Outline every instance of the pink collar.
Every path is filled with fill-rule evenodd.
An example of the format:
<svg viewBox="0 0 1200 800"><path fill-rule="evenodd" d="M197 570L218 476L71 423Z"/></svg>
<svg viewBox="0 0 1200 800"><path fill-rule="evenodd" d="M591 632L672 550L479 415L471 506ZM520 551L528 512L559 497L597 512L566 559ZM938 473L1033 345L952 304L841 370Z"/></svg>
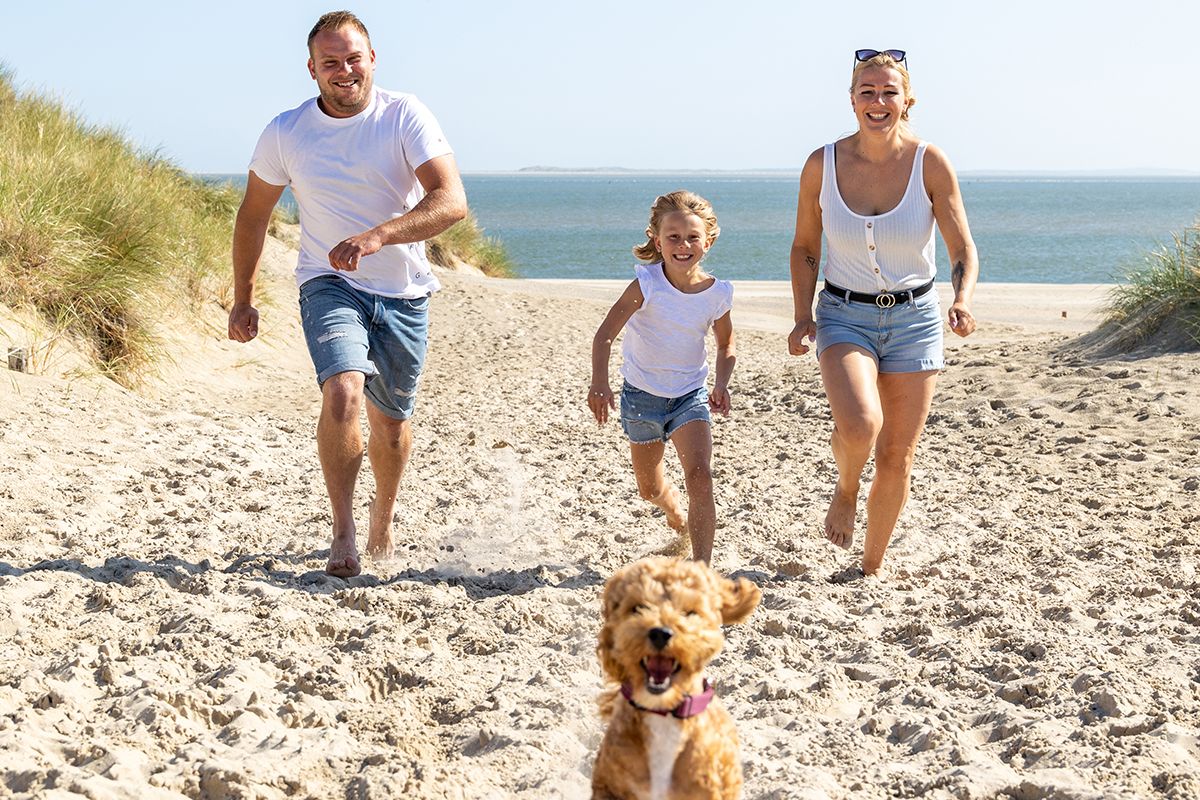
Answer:
<svg viewBox="0 0 1200 800"><path fill-rule="evenodd" d="M627 683L621 685L621 694L635 709L663 716L672 716L681 719L699 715L708 707L715 695L714 687L704 678L702 693L695 696L684 694L682 702L672 710L645 708L635 703L632 698L632 687Z"/></svg>

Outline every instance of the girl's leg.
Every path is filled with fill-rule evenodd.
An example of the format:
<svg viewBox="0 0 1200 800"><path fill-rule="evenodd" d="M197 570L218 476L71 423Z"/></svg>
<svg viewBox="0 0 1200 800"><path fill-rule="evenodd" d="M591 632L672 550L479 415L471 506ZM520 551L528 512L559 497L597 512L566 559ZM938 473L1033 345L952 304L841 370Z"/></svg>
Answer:
<svg viewBox="0 0 1200 800"><path fill-rule="evenodd" d="M715 532L715 506L711 466L712 448L711 428L704 420L696 420L680 426L671 436L683 469L689 502L687 522L692 545L692 558L710 564Z"/></svg>
<svg viewBox="0 0 1200 800"><path fill-rule="evenodd" d="M878 383L884 421L875 446L875 476L867 502L867 528L862 566L863 572L868 575L878 571L898 517L908 498L913 457L931 404L937 377L937 370L915 373L885 373L880 375Z"/></svg>
<svg viewBox="0 0 1200 800"><path fill-rule="evenodd" d="M850 344L835 344L825 349L820 357L822 379L834 421L831 445L839 474L824 522L825 536L831 543L849 549L853 539L857 501L862 471L883 425L883 413L877 383L879 376L875 360L863 348Z"/></svg>
<svg viewBox="0 0 1200 800"><path fill-rule="evenodd" d="M631 443L631 459L640 496L664 511L669 526L681 534L686 530L686 521L679 503L678 493L673 484L667 481L663 464L665 444L660 441L645 443Z"/></svg>

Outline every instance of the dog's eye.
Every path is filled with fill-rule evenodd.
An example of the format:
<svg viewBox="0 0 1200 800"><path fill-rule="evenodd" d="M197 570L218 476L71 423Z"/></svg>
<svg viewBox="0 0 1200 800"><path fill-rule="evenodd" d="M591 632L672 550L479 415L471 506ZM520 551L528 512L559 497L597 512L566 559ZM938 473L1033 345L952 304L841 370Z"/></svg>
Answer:
<svg viewBox="0 0 1200 800"><path fill-rule="evenodd" d="M685 612L686 615L690 617L698 616L699 612L693 609Z"/></svg>
<svg viewBox="0 0 1200 800"><path fill-rule="evenodd" d="M648 605L642 604L636 604L631 608L629 613L633 616L649 609Z"/></svg>

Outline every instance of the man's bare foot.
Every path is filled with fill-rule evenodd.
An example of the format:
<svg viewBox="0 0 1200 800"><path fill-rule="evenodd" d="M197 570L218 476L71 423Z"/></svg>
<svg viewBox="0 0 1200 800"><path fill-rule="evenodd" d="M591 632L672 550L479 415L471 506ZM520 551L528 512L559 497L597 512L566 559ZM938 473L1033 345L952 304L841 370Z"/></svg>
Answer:
<svg viewBox="0 0 1200 800"><path fill-rule="evenodd" d="M825 536L831 543L847 550L852 545L857 501L857 491L851 492L844 492L839 485L835 485L829 508L826 515L824 524Z"/></svg>
<svg viewBox="0 0 1200 800"><path fill-rule="evenodd" d="M343 536L335 536L331 544L330 555L325 572L330 575L343 578L355 577L361 573L361 567L355 542L354 533Z"/></svg>
<svg viewBox="0 0 1200 800"><path fill-rule="evenodd" d="M392 522L390 513L386 519L376 519L375 509L377 504L372 499L369 509L369 534L367 546L367 551L374 560L385 560L393 558L395 553L392 531Z"/></svg>

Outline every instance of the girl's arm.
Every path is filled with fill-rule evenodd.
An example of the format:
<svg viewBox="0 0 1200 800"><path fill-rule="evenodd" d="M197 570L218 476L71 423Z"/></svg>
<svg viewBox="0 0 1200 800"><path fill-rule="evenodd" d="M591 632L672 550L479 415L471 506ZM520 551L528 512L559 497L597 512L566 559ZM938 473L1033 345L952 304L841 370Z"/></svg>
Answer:
<svg viewBox="0 0 1200 800"><path fill-rule="evenodd" d="M612 344L634 312L642 306L644 298L639 282L635 279L630 284L610 310L594 336L592 347L592 378L587 400L588 404L599 425L607 421L609 409L616 409L616 402L609 384L609 365Z"/></svg>
<svg viewBox="0 0 1200 800"><path fill-rule="evenodd" d="M808 158L801 173L794 238L790 254L790 267L795 326L788 338L789 354L800 355L808 353L809 345L804 344L804 339L814 341L816 332L812 312L821 255L822 220L819 202L823 168L823 149L817 149Z"/></svg>
<svg viewBox="0 0 1200 800"><path fill-rule="evenodd" d="M951 280L954 290L954 299L948 313L949 323L953 332L964 337L976 330L976 322L970 308L979 269L978 256L969 228L956 174L947 157L937 147L929 146L926 152L924 168L926 189L932 201L934 217L946 245L951 264Z"/></svg>
<svg viewBox="0 0 1200 800"><path fill-rule="evenodd" d="M709 392L709 404L712 411L728 417L731 409L731 399L728 386L736 361L736 350L734 330L731 318L731 312L727 312L722 316L713 322L713 329L717 347L715 366L715 380L713 389Z"/></svg>

